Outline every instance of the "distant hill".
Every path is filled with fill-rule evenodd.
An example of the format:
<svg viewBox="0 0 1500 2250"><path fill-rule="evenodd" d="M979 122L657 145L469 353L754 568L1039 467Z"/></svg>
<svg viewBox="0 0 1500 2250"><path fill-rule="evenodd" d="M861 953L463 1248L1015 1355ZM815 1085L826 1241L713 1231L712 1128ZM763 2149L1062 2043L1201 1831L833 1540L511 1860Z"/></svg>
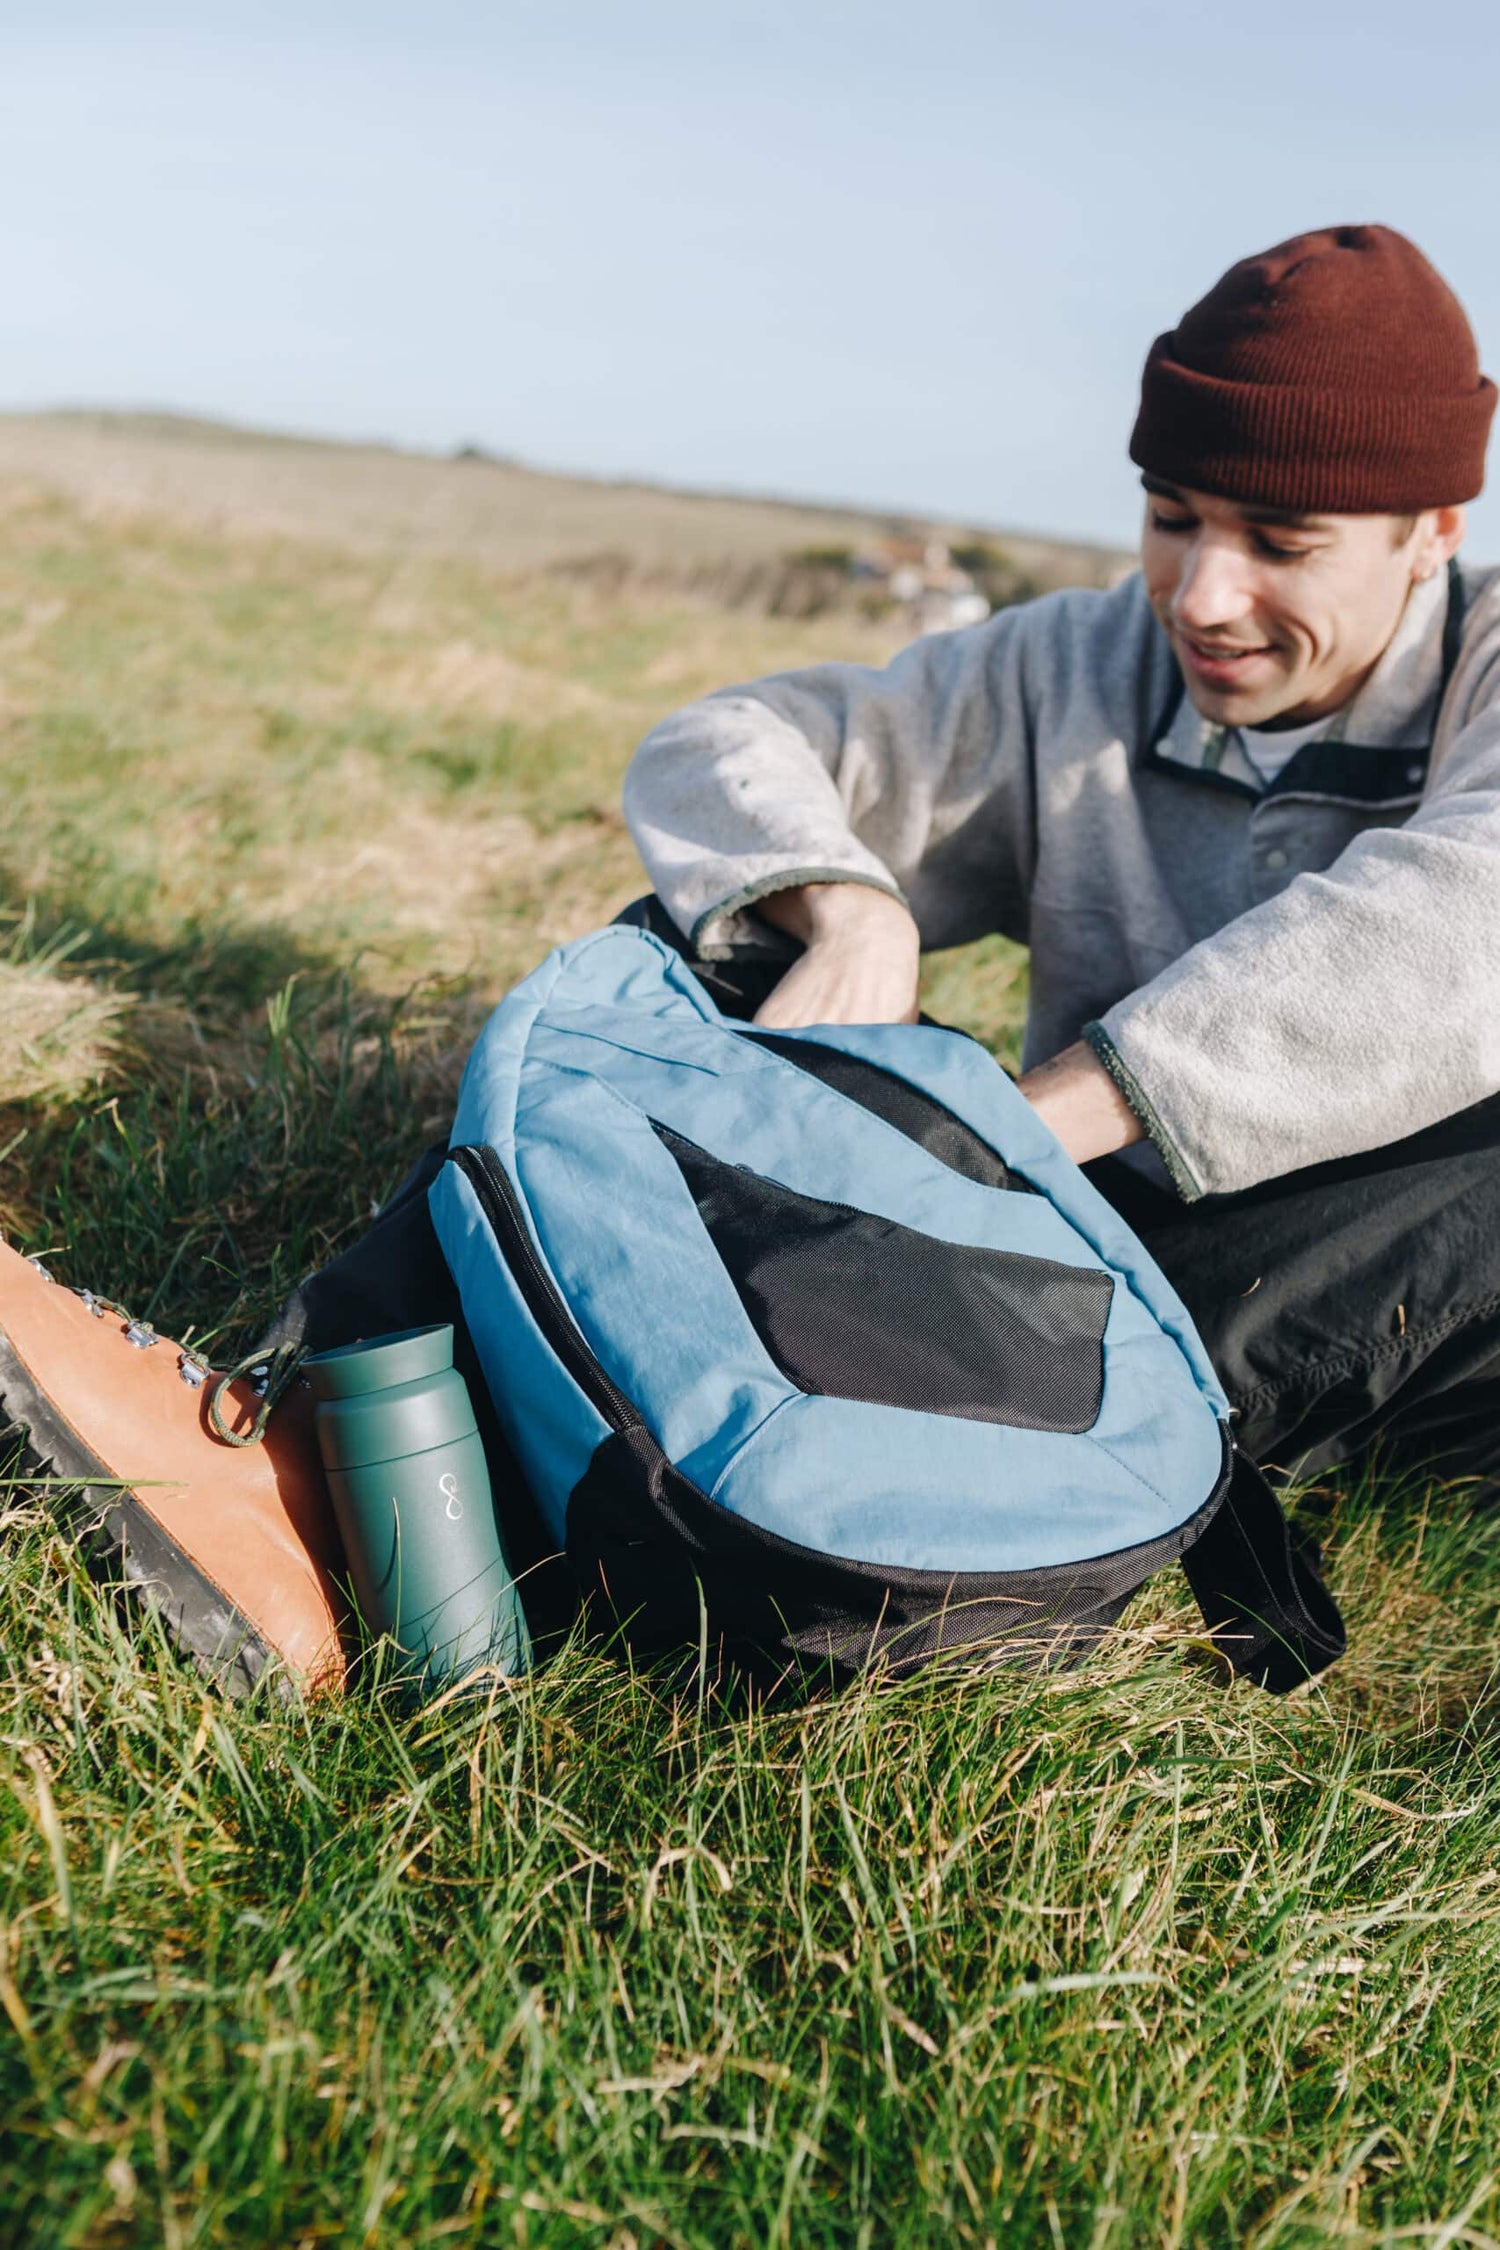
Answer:
<svg viewBox="0 0 1500 2250"><path fill-rule="evenodd" d="M932 518L549 473L471 449L446 457L384 446L299 438L169 414L82 409L0 416L0 494L31 488L62 492L90 515L107 518L153 517L220 533L283 537L335 547L451 554L512 574L541 570L676 583L731 602L774 607L790 567L828 572L829 558L928 536L984 552L1017 592L1115 581L1132 558L1116 550Z"/></svg>

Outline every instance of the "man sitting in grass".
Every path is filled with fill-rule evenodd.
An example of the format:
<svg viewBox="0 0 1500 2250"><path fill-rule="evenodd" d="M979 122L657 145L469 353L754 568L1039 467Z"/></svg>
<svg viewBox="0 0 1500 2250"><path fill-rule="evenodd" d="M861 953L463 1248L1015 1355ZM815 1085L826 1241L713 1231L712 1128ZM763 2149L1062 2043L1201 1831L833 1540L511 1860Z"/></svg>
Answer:
<svg viewBox="0 0 1500 2250"><path fill-rule="evenodd" d="M1150 351L1131 449L1148 492L1141 572L1110 593L1065 591L908 649L884 673L834 664L723 692L670 718L643 743L626 784L627 813L657 893L630 913L691 956L721 1003L773 1026L912 1019L921 951L1003 931L1032 948L1032 998L1022 1092L1137 1229L1194 1314L1253 1458L1296 1475L1347 1461L1383 1432L1400 1452L1482 1482L1500 1477L1500 573L1457 569L1464 501L1479 493L1494 398L1461 306L1415 246L1384 227L1346 227L1307 235L1237 265ZM216 1433L201 1365L0 1248L0 1400L49 1474L122 1483L111 1519L130 1574L157 1587L184 1641L206 1655L233 1641L246 1673L273 1655L300 1672L338 1671L335 1556L303 1399L270 1415L264 1448L233 1449ZM477 1374L425 1203L442 1150L422 1162L361 1243L295 1293L269 1342L320 1348L433 1320L455 1321L458 1362ZM232 1391L235 1437L255 1425L254 1397Z"/></svg>
<svg viewBox="0 0 1500 2250"><path fill-rule="evenodd" d="M1032 948L1024 1094L1144 1238L1192 1310L1256 1459L1305 1475L1354 1456L1381 1430L1403 1451L1483 1480L1500 1468L1500 573L1458 569L1464 502L1479 493L1495 396L1460 304L1418 249L1389 228L1356 225L1307 234L1236 265L1149 352L1130 451L1147 493L1141 571L1111 592L1063 591L908 648L884 671L832 664L728 690L675 714L645 739L626 780L626 813L657 892L646 918L752 997L765 1026L909 1020L916 1014L919 953L1000 931Z"/></svg>

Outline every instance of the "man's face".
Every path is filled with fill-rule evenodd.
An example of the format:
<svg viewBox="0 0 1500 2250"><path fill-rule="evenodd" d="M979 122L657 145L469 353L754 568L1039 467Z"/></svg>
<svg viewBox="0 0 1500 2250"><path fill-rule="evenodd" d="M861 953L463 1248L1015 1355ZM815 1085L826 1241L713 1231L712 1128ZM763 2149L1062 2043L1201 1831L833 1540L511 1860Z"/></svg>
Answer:
<svg viewBox="0 0 1500 2250"><path fill-rule="evenodd" d="M1191 702L1204 717L1228 726L1309 723L1344 706L1371 671L1397 628L1414 578L1429 576L1456 547L1464 525L1460 509L1439 509L1410 520L1387 516L1303 515L1242 505L1146 477L1147 505L1142 538L1143 571L1152 605L1179 661Z"/></svg>

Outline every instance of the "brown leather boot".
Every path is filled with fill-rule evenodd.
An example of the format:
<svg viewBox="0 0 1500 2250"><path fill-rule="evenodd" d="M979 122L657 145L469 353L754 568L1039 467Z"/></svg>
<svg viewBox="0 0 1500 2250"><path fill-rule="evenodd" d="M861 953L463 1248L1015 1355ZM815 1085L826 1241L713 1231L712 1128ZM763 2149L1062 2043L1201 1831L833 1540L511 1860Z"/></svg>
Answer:
<svg viewBox="0 0 1500 2250"><path fill-rule="evenodd" d="M261 1442L236 1448L215 1435L207 1411L215 1380L201 1359L93 1297L50 1280L42 1265L0 1242L0 1425L26 1432L28 1472L85 1489L79 1509L95 1548L110 1558L132 1594L160 1612L175 1643L223 1687L242 1693L271 1665L315 1688L343 1684L345 1604L334 1579L343 1564L313 1429L311 1392L299 1384L275 1409ZM252 1383L240 1380L227 1389L221 1408L237 1433L251 1424L260 1402Z"/></svg>

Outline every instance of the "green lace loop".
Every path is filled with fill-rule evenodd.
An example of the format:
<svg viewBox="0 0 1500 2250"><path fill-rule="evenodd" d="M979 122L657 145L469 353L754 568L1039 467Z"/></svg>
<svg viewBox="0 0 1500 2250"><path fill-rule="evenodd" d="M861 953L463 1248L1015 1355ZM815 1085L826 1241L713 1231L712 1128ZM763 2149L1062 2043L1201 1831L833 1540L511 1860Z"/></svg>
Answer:
<svg viewBox="0 0 1500 2250"><path fill-rule="evenodd" d="M208 1417L215 1435L225 1444L238 1448L254 1445L263 1439L271 1416L298 1376L306 1353L301 1345L286 1344L275 1347L271 1352L255 1351L214 1380L208 1399ZM232 1383L264 1368L265 1378L257 1410L248 1429L237 1432L224 1419L221 1402Z"/></svg>

